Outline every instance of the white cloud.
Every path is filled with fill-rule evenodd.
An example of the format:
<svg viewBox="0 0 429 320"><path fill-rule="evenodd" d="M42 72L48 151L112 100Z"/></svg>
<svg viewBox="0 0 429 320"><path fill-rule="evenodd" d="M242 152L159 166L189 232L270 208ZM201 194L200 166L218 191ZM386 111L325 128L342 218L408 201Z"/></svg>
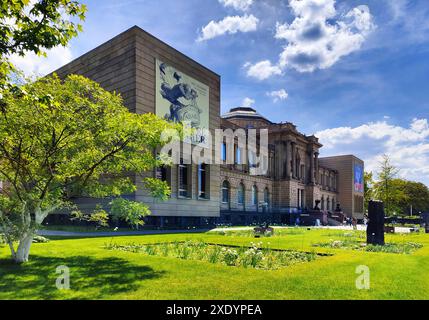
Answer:
<svg viewBox="0 0 429 320"><path fill-rule="evenodd" d="M241 107L251 108L255 102L255 100L247 97L245 99L244 97Z"/></svg>
<svg viewBox="0 0 429 320"><path fill-rule="evenodd" d="M273 100L275 103L280 100L286 100L288 96L288 93L283 89L282 89L275 91L267 92L266 95L273 98Z"/></svg>
<svg viewBox="0 0 429 320"><path fill-rule="evenodd" d="M275 38L287 42L280 55L278 63L274 65L282 71L288 68L292 68L300 72L312 72L317 69L325 69L330 67L336 63L339 59L360 49L369 34L375 27L372 16L367 5L361 5L352 9L344 15L340 15L335 8L335 0L290 0L289 4L295 17L291 23L277 23L276 28Z"/></svg>
<svg viewBox="0 0 429 320"><path fill-rule="evenodd" d="M276 65L272 65L270 61L268 60L264 60L254 64L252 64L249 62L245 63L243 67L248 70L247 71L247 76L255 78L259 80L263 80L268 78L274 75L278 75L282 74L282 73L281 69L277 66Z"/></svg>
<svg viewBox="0 0 429 320"><path fill-rule="evenodd" d="M338 15L335 9L335 0L306 0L304 1L292 0L290 4L296 17L291 24L277 24L275 38L282 39L288 42L280 56L279 64L282 68L289 67L293 68L300 72L311 72L317 69L323 69L328 68L335 64L340 58L360 49L367 36L374 28L371 15L368 6L362 5L354 8L345 15L334 22L328 22L328 19L332 19Z"/></svg>
<svg viewBox="0 0 429 320"><path fill-rule="evenodd" d="M242 16L227 16L222 20L217 22L212 20L206 26L202 28L201 33L197 41L202 41L207 40L226 34L234 34L238 32L250 32L256 30L259 22L259 19L252 15L247 15Z"/></svg>
<svg viewBox="0 0 429 320"><path fill-rule="evenodd" d="M248 10L253 3L253 0L218 0L223 6L227 7L231 7L235 9L235 10L246 11Z"/></svg>
<svg viewBox="0 0 429 320"><path fill-rule="evenodd" d="M11 62L17 67L21 70L27 75L31 76L32 75L43 76L57 69L67 63L71 61L73 57L70 49L66 47L59 46L47 51L47 57L39 56L33 53L27 53L25 56L13 55L10 58Z"/></svg>
<svg viewBox="0 0 429 320"><path fill-rule="evenodd" d="M385 121L372 122L355 127L341 127L324 130L316 133L324 147L321 150L323 156L339 154L352 153L364 159L367 171L378 171L379 163L383 154L387 154L391 157L392 163L400 169L400 175L404 178L412 180L421 181L429 185L429 128L428 119L413 119L408 128L390 124Z"/></svg>

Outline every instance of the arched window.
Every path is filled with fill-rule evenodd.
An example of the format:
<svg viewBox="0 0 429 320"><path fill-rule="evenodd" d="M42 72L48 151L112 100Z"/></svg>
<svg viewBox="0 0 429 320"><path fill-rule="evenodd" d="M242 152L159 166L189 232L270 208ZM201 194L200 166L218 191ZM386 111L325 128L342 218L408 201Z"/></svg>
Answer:
<svg viewBox="0 0 429 320"><path fill-rule="evenodd" d="M254 186L253 184L252 189L252 203L253 205L257 205L258 203L258 190L255 184Z"/></svg>
<svg viewBox="0 0 429 320"><path fill-rule="evenodd" d="M321 202L321 210L325 210L325 200L323 196L322 195Z"/></svg>
<svg viewBox="0 0 429 320"><path fill-rule="evenodd" d="M226 179L222 184L222 203L229 203L230 187L230 185L228 181Z"/></svg>
<svg viewBox="0 0 429 320"><path fill-rule="evenodd" d="M268 206L269 204L269 191L267 187L266 187L264 191L264 201Z"/></svg>
<svg viewBox="0 0 429 320"><path fill-rule="evenodd" d="M328 195L326 203L326 209L329 210L330 210L330 199Z"/></svg>
<svg viewBox="0 0 429 320"><path fill-rule="evenodd" d="M245 197L245 188L243 183L240 183L238 187L237 194L237 203L241 205L244 205Z"/></svg>

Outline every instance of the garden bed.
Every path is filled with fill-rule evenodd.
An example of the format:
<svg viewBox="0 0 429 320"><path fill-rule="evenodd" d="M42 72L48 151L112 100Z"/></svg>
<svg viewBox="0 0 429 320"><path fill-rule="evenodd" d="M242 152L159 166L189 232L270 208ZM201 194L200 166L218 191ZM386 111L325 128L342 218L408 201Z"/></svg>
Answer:
<svg viewBox="0 0 429 320"><path fill-rule="evenodd" d="M346 249L357 250L371 252L379 252L401 254L410 254L419 249L423 247L423 245L419 243L414 242L392 243L387 243L384 245L377 245L367 244L366 242L358 241L354 239L346 239L342 240L332 240L328 242L321 242L312 245L316 247L329 248L333 248Z"/></svg>
<svg viewBox="0 0 429 320"><path fill-rule="evenodd" d="M267 247L262 247L262 243L251 243L249 247L243 246L236 246L207 243L202 241L185 241L181 242L169 242L149 244L144 244L132 243L121 245L114 243L105 244L105 249L114 250L119 250L138 253L155 256L171 257L188 260L197 260L239 267L272 270L290 266L299 263L309 262L314 260L319 256L328 254L321 254L314 252L306 252L291 250L272 249Z"/></svg>

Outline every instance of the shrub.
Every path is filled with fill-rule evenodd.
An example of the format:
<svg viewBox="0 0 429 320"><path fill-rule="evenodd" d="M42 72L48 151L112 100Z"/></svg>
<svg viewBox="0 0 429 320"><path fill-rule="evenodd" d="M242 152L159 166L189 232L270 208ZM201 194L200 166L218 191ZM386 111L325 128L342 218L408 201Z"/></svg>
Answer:
<svg viewBox="0 0 429 320"><path fill-rule="evenodd" d="M45 243L49 242L49 239L46 238L42 236L38 235L34 236L34 237L32 242L35 243Z"/></svg>
<svg viewBox="0 0 429 320"><path fill-rule="evenodd" d="M231 266L236 265L239 255L237 251L233 249L229 249L223 248L224 249L223 256L223 260L226 265Z"/></svg>

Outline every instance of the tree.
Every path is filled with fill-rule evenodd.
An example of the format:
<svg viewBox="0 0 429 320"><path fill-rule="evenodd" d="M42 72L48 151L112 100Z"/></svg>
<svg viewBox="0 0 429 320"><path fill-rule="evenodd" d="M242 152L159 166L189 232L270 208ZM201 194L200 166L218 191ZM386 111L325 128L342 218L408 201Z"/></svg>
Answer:
<svg viewBox="0 0 429 320"><path fill-rule="evenodd" d="M403 180L401 180L401 187L404 196L398 200L397 206L401 208L401 212L411 214L411 207L414 214L418 214L420 212L424 212L429 210L429 188L425 184L418 182Z"/></svg>
<svg viewBox="0 0 429 320"><path fill-rule="evenodd" d="M0 6L0 91L11 85L9 76L14 67L10 62L10 55L17 54L22 56L29 52L32 52L39 55L45 55L45 50L53 48L59 45L65 46L71 38L75 37L82 27L79 22L85 19L86 6L74 0L58 0L54 1L46 0L31 1L27 0L1 0Z"/></svg>
<svg viewBox="0 0 429 320"><path fill-rule="evenodd" d="M365 213L368 209L368 205L369 201L373 198L374 194L373 187L374 183L373 176L372 172L364 172L364 207Z"/></svg>
<svg viewBox="0 0 429 320"><path fill-rule="evenodd" d="M384 154L381 162L380 163L380 170L378 173L378 181L374 185L374 191L375 195L378 199L383 201L385 209L387 215L391 215L396 212L398 208L393 206L392 200L395 196L399 196L398 193L400 190L392 188L392 181L397 175L399 171L395 166L391 164L390 157L386 154Z"/></svg>
<svg viewBox="0 0 429 320"><path fill-rule="evenodd" d="M164 144L160 137L163 131L169 129L177 129L178 127L152 114L138 114L129 112L118 94L107 92L96 83L81 76L71 75L62 81L55 75L21 86L16 86L4 91L0 106L0 180L5 181L5 186L0 196L0 224L14 260L19 263L27 261L32 240L35 232L47 215L70 204L70 200L82 195L100 198L117 197L134 192L140 177L151 194L160 198L167 198L169 191L168 185L163 181L142 174L161 164L154 151ZM133 218L136 212L150 213L144 204L132 205L128 200L115 201L115 211ZM16 240L19 244L15 250L14 244Z"/></svg>

